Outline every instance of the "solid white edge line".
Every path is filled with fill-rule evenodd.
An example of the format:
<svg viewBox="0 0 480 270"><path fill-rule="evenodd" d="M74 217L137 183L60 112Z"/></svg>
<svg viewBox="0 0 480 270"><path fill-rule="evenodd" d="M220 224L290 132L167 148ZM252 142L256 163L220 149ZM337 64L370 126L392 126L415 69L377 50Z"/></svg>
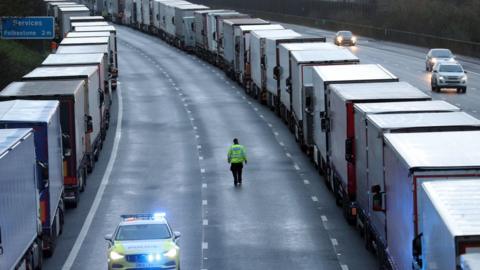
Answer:
<svg viewBox="0 0 480 270"><path fill-rule="evenodd" d="M104 193L106 186L108 185L115 161L116 161L117 154L121 137L121 133L123 114L123 102L120 88L118 88L116 92L117 92L118 102L118 107L117 124L115 137L111 155L110 157L100 185L94 200L91 206L87 216L83 224L80 232L76 239L74 244L63 266L62 265L62 270L67 270L71 269L76 259L86 237L93 221L93 219L98 209Z"/></svg>

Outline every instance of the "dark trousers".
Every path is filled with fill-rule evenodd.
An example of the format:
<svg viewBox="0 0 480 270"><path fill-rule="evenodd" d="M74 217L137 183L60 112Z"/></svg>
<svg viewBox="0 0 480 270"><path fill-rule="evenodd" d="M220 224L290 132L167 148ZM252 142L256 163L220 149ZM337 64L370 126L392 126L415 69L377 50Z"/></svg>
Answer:
<svg viewBox="0 0 480 270"><path fill-rule="evenodd" d="M242 175L243 163L231 163L231 168L230 168L232 172L235 184L243 182L242 181Z"/></svg>

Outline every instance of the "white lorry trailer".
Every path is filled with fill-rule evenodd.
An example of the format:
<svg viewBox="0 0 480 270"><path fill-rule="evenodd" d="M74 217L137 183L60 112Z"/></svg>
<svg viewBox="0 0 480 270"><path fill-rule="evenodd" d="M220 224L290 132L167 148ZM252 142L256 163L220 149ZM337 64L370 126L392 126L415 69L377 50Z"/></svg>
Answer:
<svg viewBox="0 0 480 270"><path fill-rule="evenodd" d="M258 30L282 30L286 29L281 25L277 24L271 24L267 25L240 25L235 27L235 47L240 48L235 52L234 65L234 70L237 80L245 86L249 85L251 81L251 67L250 48L251 32Z"/></svg>
<svg viewBox="0 0 480 270"><path fill-rule="evenodd" d="M270 22L257 18L235 18L231 19L227 19L223 21L223 33L221 37L220 48L219 54L223 61L221 65L226 72L230 77L234 78L234 60L236 53L240 48L236 46L239 44L239 36L235 34L235 27L242 25L269 25Z"/></svg>
<svg viewBox="0 0 480 270"><path fill-rule="evenodd" d="M419 269L477 269L480 264L480 227L478 226L480 222L480 214L478 206L480 203L480 178L473 178L462 180L457 180L451 181L447 178L442 181L425 182L421 185L419 199L419 204L423 205L421 214L423 222L419 232L421 237L414 242L418 245L413 248L421 253L414 253L417 260L413 263ZM477 256L469 259L469 255Z"/></svg>
<svg viewBox="0 0 480 270"><path fill-rule="evenodd" d="M198 10L206 10L210 9L206 6L202 5L190 4L192 5L183 5L175 6L175 29L176 45L188 51L193 51L194 45L194 12Z"/></svg>
<svg viewBox="0 0 480 270"><path fill-rule="evenodd" d="M59 80L57 81L39 81L17 82L12 83L0 92L0 100L13 100L17 99L28 100L48 100L60 102L60 121L62 133L63 163L63 172L64 178L63 182L64 190L64 202L73 207L77 207L79 200L79 193L85 188L88 160L85 142L86 126L85 117L88 113L86 110L86 103L85 80Z"/></svg>
<svg viewBox="0 0 480 270"><path fill-rule="evenodd" d="M247 87L247 91L264 103L267 101L267 93L266 89L267 79L267 73L270 72L273 74L273 68L275 67L276 59L274 55L270 55L272 64L271 66L267 66L267 48L271 44L275 45L277 40L284 40L302 37L302 35L290 29L286 29L282 30L256 30L251 32L250 49L250 53L251 73L252 83L251 87Z"/></svg>
<svg viewBox="0 0 480 270"><path fill-rule="evenodd" d="M41 223L39 219L39 206L36 181L36 162L33 129L6 129L0 131L0 169L1 173L0 180L0 269L4 270L27 269L39 269L42 267L41 234Z"/></svg>
<svg viewBox="0 0 480 270"><path fill-rule="evenodd" d="M314 131L313 126L315 118L314 110L315 104L311 102L314 98L313 87L313 80L312 71L315 66L336 65L350 65L359 63L359 59L347 49L337 47L336 49L327 48L324 51L319 49L306 51L293 51L291 54L289 71L290 75L286 82L287 88L286 94L289 101L284 106L290 105L286 112L287 116L287 122L300 144L310 156L313 152L313 143L311 139Z"/></svg>
<svg viewBox="0 0 480 270"><path fill-rule="evenodd" d="M319 167L321 171L327 174L327 179L331 180L329 174L330 136L330 127L326 96L330 85L335 84L350 83L348 84L359 83L382 82L397 82L398 78L392 74L380 65L374 64L347 64L343 65L337 65L315 66L312 71L313 79L313 108L309 110L315 115L319 115L321 117L313 117L313 138L314 143L313 150L313 157L315 164Z"/></svg>
<svg viewBox="0 0 480 270"><path fill-rule="evenodd" d="M71 31L71 28L70 17L75 16L86 16L90 15L90 10L86 7L74 7L60 6L59 9L59 25L61 36L61 38L65 37L66 34Z"/></svg>
<svg viewBox="0 0 480 270"><path fill-rule="evenodd" d="M86 110L88 113L86 116L87 134L85 136L86 146L86 150L88 158L88 164L87 169L90 173L93 170L95 163L99 156L102 143L101 133L102 121L102 111L101 104L102 88L103 82L100 81L99 76L100 69L96 66L63 66L61 67L40 67L35 69L23 77L24 81L54 80L77 79L83 79L85 82L85 93L88 98L86 100Z"/></svg>
<svg viewBox="0 0 480 270"><path fill-rule="evenodd" d="M432 99L427 94L405 82L381 82L379 83L355 83L333 84L329 85L326 95L327 113L329 117L329 151L330 183L337 200L343 207L345 216L348 222L352 224L356 222L357 209L356 200L356 187L357 183L356 174L355 138L357 137L355 127L354 104L381 102L416 101L426 101ZM379 133L372 132L375 136ZM471 121L472 117L467 117Z"/></svg>
<svg viewBox="0 0 480 270"><path fill-rule="evenodd" d="M291 61L291 53L294 51L306 51L325 50L329 49L336 50L339 48L333 44L329 43L323 42L312 42L292 43L288 43L280 44L278 51L278 60L276 68L277 72L277 91L280 97L280 115L283 120L287 122L287 111L290 115L291 109L291 97L290 92L287 91L287 82L290 82L289 78L291 77L290 65Z"/></svg>
<svg viewBox="0 0 480 270"><path fill-rule="evenodd" d="M384 135L385 144L383 149L385 168L385 189L383 190L378 186L371 186L373 210L386 212L386 237L387 241L386 250L380 253L381 261L395 269L410 269L414 260L412 243L421 235L423 206L419 198L422 183L447 179L451 181L467 178L478 178L480 174L480 131L457 131L453 132L401 133L389 133Z"/></svg>

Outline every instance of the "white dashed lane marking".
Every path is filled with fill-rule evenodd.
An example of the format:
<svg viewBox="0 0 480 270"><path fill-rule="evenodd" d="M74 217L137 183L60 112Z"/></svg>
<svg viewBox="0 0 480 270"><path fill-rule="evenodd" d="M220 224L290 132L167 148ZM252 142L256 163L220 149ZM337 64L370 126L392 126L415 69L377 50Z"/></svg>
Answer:
<svg viewBox="0 0 480 270"><path fill-rule="evenodd" d="M310 184L309 180L305 180L307 179L303 180L305 185L309 185Z"/></svg>
<svg viewBox="0 0 480 270"><path fill-rule="evenodd" d="M208 205L208 201L206 200L202 200L202 205L204 206Z"/></svg>
<svg viewBox="0 0 480 270"><path fill-rule="evenodd" d="M203 242L202 245L202 249L208 249L208 242Z"/></svg>
<svg viewBox="0 0 480 270"><path fill-rule="evenodd" d="M315 196L313 196L311 197L312 201L317 202L318 202L318 198Z"/></svg>
<svg viewBox="0 0 480 270"><path fill-rule="evenodd" d="M334 238L331 239L332 245L337 246L338 245L338 241Z"/></svg>
<svg viewBox="0 0 480 270"><path fill-rule="evenodd" d="M208 225L208 219L204 219L203 221L203 225L206 226Z"/></svg>

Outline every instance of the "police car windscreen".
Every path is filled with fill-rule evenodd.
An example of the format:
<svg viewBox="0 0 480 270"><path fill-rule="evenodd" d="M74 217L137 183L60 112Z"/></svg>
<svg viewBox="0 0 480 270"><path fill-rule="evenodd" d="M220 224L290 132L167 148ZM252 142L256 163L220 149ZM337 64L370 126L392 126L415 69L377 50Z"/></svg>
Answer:
<svg viewBox="0 0 480 270"><path fill-rule="evenodd" d="M170 232L166 224L138 224L136 225L128 225L120 226L117 233L116 238L117 241L122 241L143 240L162 239L166 239L171 238Z"/></svg>

